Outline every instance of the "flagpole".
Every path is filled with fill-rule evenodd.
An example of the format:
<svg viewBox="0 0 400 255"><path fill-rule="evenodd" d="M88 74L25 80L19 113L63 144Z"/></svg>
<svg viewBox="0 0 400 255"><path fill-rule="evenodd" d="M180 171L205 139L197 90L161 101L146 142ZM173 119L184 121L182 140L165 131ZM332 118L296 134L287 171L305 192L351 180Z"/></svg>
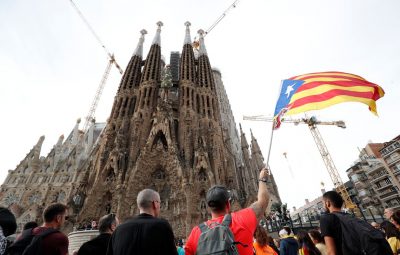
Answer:
<svg viewBox="0 0 400 255"><path fill-rule="evenodd" d="M268 170L270 169L269 165L269 161L270 157L272 144L273 140L274 128L275 124L275 120L272 121L272 126L271 130L270 139L269 148L267 157L266 166Z"/></svg>
<svg viewBox="0 0 400 255"><path fill-rule="evenodd" d="M272 147L273 138L275 123L275 118L274 118L272 122L271 132L270 137L270 141L269 148L267 156L267 160L265 166L269 170L270 170L269 163L270 156ZM283 80L281 80L280 88L279 91L277 99L277 102L280 96L283 84ZM274 114L272 115L275 117Z"/></svg>

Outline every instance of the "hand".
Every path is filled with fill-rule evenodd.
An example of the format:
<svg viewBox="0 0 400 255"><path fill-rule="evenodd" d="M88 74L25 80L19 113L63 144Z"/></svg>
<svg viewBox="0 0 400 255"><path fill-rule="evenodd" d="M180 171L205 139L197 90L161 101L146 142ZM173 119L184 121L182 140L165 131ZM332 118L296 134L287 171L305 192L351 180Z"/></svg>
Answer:
<svg viewBox="0 0 400 255"><path fill-rule="evenodd" d="M269 176L269 170L267 168L263 168L260 172L259 179L268 178Z"/></svg>

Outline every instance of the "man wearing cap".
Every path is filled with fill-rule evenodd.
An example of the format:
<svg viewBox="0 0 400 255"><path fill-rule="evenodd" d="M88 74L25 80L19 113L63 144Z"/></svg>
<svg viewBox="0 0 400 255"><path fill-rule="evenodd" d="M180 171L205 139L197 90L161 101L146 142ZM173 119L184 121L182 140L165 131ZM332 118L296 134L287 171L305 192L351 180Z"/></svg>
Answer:
<svg viewBox="0 0 400 255"><path fill-rule="evenodd" d="M253 255L253 250L252 246L253 240L253 235L259 220L263 215L268 205L269 197L267 188L268 172L266 169L262 169L259 176L259 184L258 197L257 201L247 208L231 213L231 223L230 228L234 235L235 241L241 243L236 246L240 255ZM230 204L228 191L225 186L217 185L212 187L208 190L206 198L208 207L210 208L212 219L204 223L208 226L215 222L221 223L226 214L230 213ZM187 241L185 248L185 255L192 255L196 254L197 246L201 231L198 225L192 229Z"/></svg>

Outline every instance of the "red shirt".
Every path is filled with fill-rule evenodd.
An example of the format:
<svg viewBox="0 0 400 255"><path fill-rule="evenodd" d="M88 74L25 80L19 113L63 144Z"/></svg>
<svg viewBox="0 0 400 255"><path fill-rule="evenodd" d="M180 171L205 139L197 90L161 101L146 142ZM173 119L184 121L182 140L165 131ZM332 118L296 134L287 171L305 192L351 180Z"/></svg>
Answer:
<svg viewBox="0 0 400 255"><path fill-rule="evenodd" d="M41 255L68 255L68 248L69 242L67 236L61 232L56 232L58 233L53 233L43 238L42 243L42 250L43 254ZM42 227L35 227L37 228L33 229L33 234L37 235L38 234L46 230L48 228Z"/></svg>
<svg viewBox="0 0 400 255"><path fill-rule="evenodd" d="M238 249L240 255L253 255L253 235L257 225L257 219L254 211L250 208L246 208L236 212L231 213L232 218L232 222L230 227L235 237L235 241L240 242L245 245L247 245L247 248L240 244L235 245ZM192 230L187 240L185 247L185 255L193 255L196 253L198 241L200 236L201 232L198 226L195 226ZM213 219L207 221L206 224L209 225L213 222L221 223L224 217L225 216L220 216L220 217Z"/></svg>

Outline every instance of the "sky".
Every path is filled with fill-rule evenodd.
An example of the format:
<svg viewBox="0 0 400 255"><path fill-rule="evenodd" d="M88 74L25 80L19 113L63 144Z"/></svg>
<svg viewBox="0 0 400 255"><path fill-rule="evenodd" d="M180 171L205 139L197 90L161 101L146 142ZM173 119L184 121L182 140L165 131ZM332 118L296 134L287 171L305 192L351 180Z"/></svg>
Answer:
<svg viewBox="0 0 400 255"><path fill-rule="evenodd" d="M242 121L243 115L272 115L278 95L281 80L297 75L313 72L330 71L340 71L356 74L383 87L387 94L377 102L379 118L369 112L367 106L359 103L345 103L323 110L307 113L323 120L344 120L348 128L343 129L332 126L320 126L319 130L344 181L348 180L345 172L358 157L359 150L369 142L386 142L400 134L400 121L398 116L400 88L400 20L398 16L400 2L396 0L335 0L243 0L204 38L211 64L221 70L224 83L236 121L241 123L250 140L250 128L256 136L266 159L269 147L271 123ZM9 169L14 169L36 143L41 135L46 135L41 154L45 157L61 134L68 135L78 118L84 119L88 112L97 88L107 64L107 55L76 13L68 0L38 0L34 1L12 0L2 0L0 4L0 112L1 120L0 145L0 183L6 178ZM234 0L150 0L146 1L112 0L74 0L106 45L114 54L119 64L125 68L137 44L141 28L147 30L144 52L145 57L156 31L156 22L160 20L164 23L161 35L162 53L168 60L170 51L182 51L186 21L191 21L192 38L200 28L207 30ZM271 169L276 179L282 200L290 207L303 205L306 198L312 200L320 195L320 181L324 182L327 190L333 186L307 125L296 126L287 123L274 133L270 161ZM109 115L121 75L113 67L96 112L96 120L103 123Z"/></svg>

